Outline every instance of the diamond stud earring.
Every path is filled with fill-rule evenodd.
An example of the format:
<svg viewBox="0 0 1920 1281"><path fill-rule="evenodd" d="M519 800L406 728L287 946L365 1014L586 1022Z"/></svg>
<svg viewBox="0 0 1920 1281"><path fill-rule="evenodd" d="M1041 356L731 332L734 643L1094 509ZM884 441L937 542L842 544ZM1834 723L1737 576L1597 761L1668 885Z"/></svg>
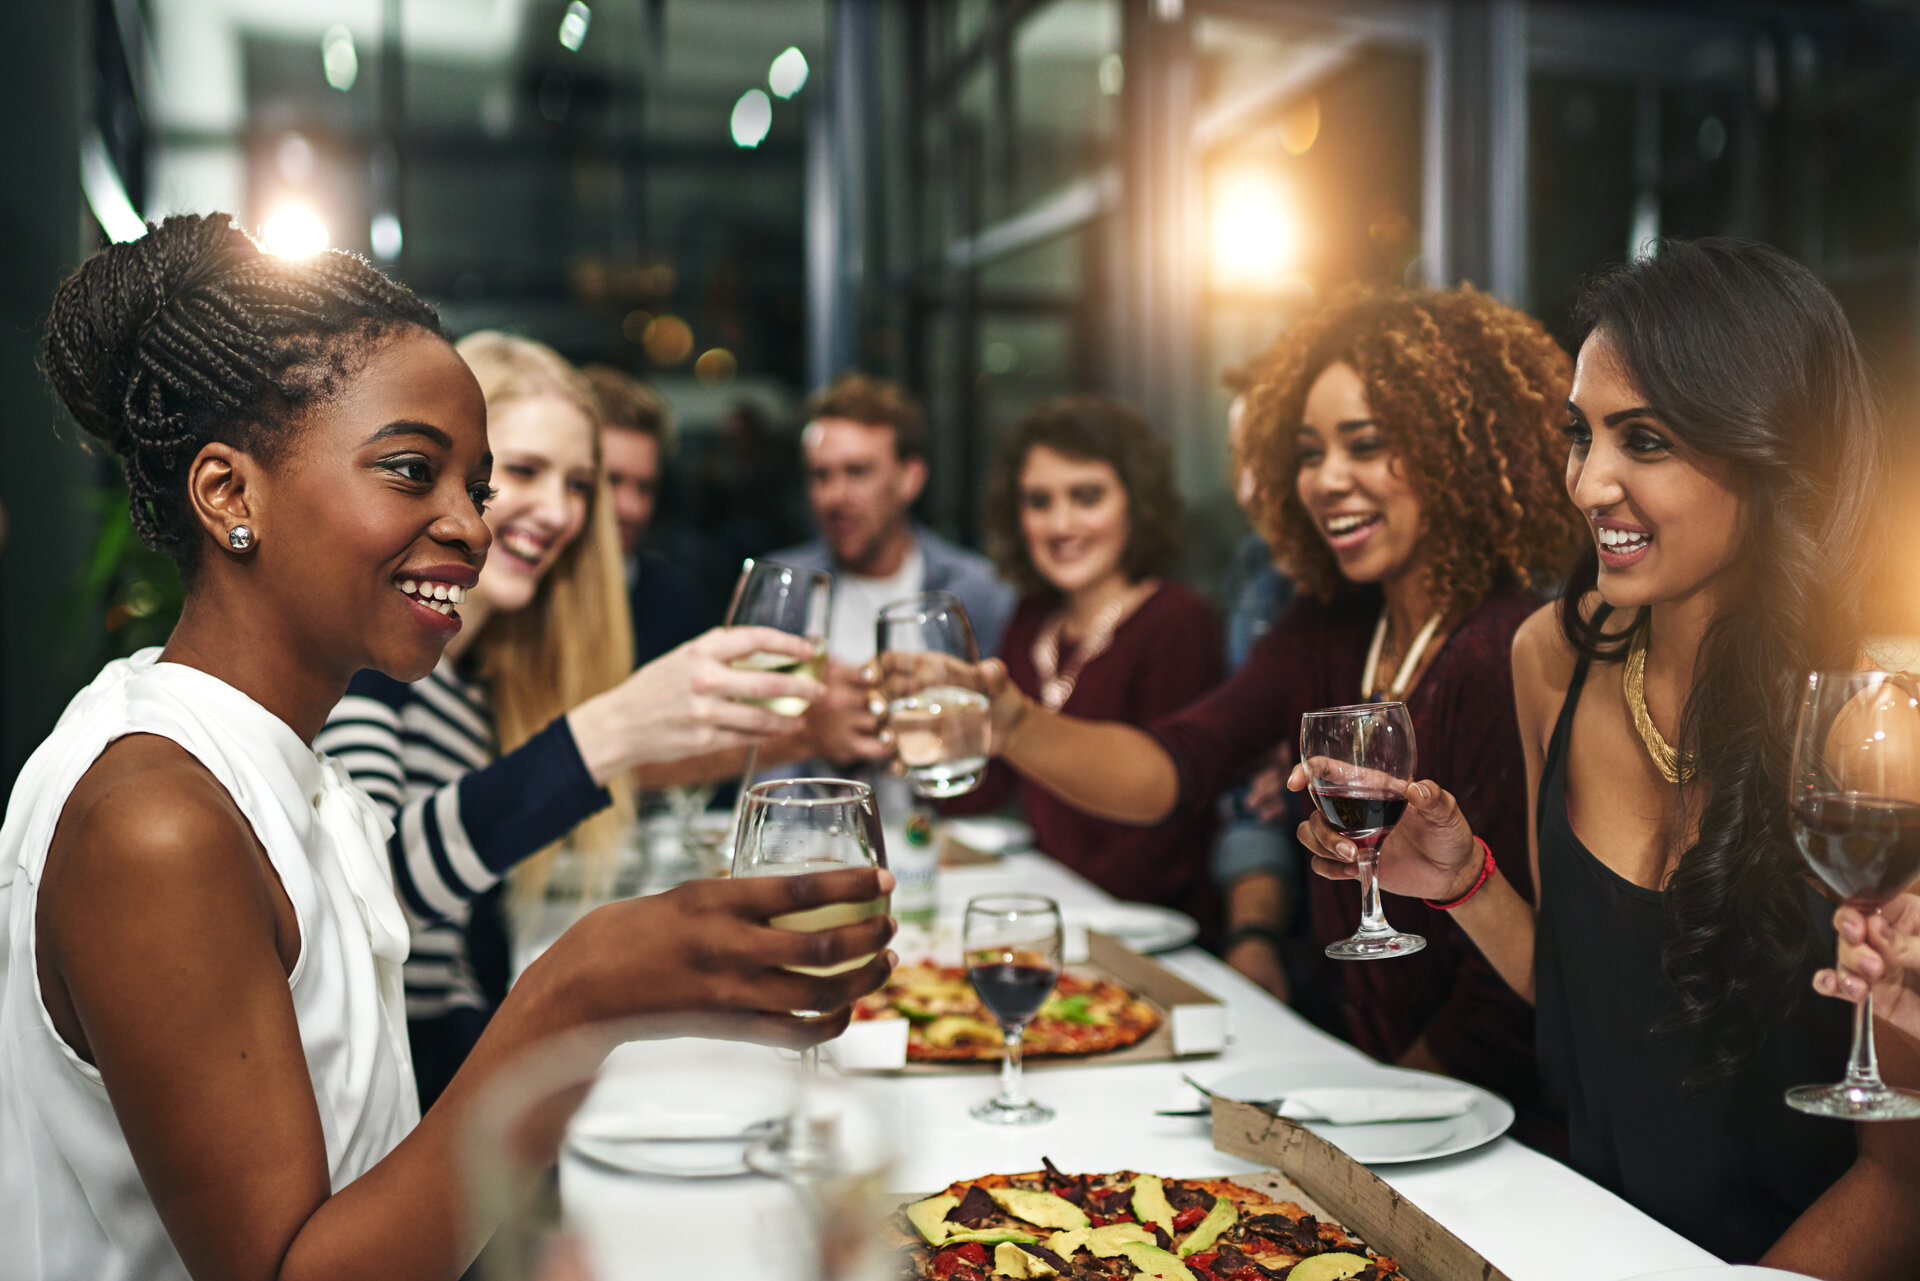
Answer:
<svg viewBox="0 0 1920 1281"><path fill-rule="evenodd" d="M245 525L238 525L229 531L227 538L231 548L236 551L245 551L250 549L253 544L254 536L250 528Z"/></svg>

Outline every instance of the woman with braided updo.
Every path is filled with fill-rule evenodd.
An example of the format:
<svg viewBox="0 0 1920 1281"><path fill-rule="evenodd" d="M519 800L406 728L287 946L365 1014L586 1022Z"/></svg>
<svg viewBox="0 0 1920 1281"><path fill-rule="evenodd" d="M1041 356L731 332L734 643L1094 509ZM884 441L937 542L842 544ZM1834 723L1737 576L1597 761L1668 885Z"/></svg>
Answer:
<svg viewBox="0 0 1920 1281"><path fill-rule="evenodd" d="M593 912L525 972L438 1103L421 1119L411 1078L399 967L408 949L378 810L311 741L357 669L372 668L404 681L425 677L462 624L458 607L486 557L490 459L482 391L426 306L349 254L270 258L224 216L176 218L92 258L56 294L46 342L45 370L83 428L123 459L139 533L180 563L188 598L168 646L110 664L77 698L19 776L0 835L0 1221L9 1273L47 1279L456 1277L492 1229L460 1203L457 1117L508 1059L542 1037L628 1015L671 1015L674 1027L799 1045L836 1033L851 1001L883 980L886 918L808 936L769 928L769 917L831 901L868 902L891 885L884 871L707 883ZM667 758L756 740L786 721L733 699L818 693L800 679L732 672L710 653L681 649L653 668L657 697L635 711L649 754ZM831 979L787 971L872 958ZM811 1021L783 1011L839 1011ZM766 630L751 645L785 644Z"/></svg>
<svg viewBox="0 0 1920 1281"><path fill-rule="evenodd" d="M1575 523L1558 492L1555 431L1571 373L1568 358L1535 321L1470 289L1353 293L1337 299L1284 334L1251 366L1236 466L1253 469L1252 515L1299 586L1295 601L1221 688L1183 711L1140 728L1064 717L1029 700L994 664L987 667L998 751L1024 775L1072 804L1112 820L1152 825L1195 812L1296 736L1303 711L1381 698L1405 700L1415 724L1423 772L1445 761L1477 821L1520 842L1525 832L1524 768L1509 690L1509 647L1515 631L1576 545ZM1343 964L1333 976L1344 990L1327 1015L1345 1037L1375 1056L1484 1083L1527 1106L1533 1095L1531 1012L1442 913L1410 898L1386 906L1394 925L1429 939L1425 952L1376 964ZM1323 944L1351 935L1359 922L1359 894L1318 880L1307 895L1312 934ZM1227 949L1252 940L1278 942L1278 927L1235 909Z"/></svg>

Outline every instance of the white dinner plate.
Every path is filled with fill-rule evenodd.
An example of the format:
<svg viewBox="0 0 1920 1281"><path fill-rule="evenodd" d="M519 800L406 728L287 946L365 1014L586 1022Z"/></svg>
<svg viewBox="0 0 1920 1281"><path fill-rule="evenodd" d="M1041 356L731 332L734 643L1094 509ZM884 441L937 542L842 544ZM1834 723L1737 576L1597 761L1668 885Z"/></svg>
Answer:
<svg viewBox="0 0 1920 1281"><path fill-rule="evenodd" d="M1516 1113L1509 1101L1480 1087L1435 1074L1368 1063L1333 1071L1324 1065L1278 1065L1249 1069L1207 1084L1209 1089L1230 1098L1263 1101L1281 1097L1293 1090L1328 1087L1390 1087L1465 1090L1472 1092L1474 1101L1466 1113L1446 1119L1347 1125L1310 1121L1301 1124L1364 1164L1389 1164L1431 1159L1467 1151L1501 1136L1512 1124Z"/></svg>
<svg viewBox="0 0 1920 1281"><path fill-rule="evenodd" d="M1122 902L1069 908L1065 912L1073 923L1116 938L1133 951L1144 954L1167 951L1186 946L1198 937L1199 927L1193 918L1174 909L1152 904Z"/></svg>
<svg viewBox="0 0 1920 1281"><path fill-rule="evenodd" d="M754 1138L765 1133L785 1112L790 1100L781 1093L785 1083L764 1074L718 1074L697 1080L670 1078L660 1092L640 1095L624 1081L614 1080L612 1090L599 1085L569 1123L561 1157L584 1161L607 1172L685 1178L725 1177L746 1173L745 1149Z"/></svg>
<svg viewBox="0 0 1920 1281"><path fill-rule="evenodd" d="M1640 1275L1624 1281L1814 1281L1801 1274L1752 1265L1724 1265L1696 1267Z"/></svg>
<svg viewBox="0 0 1920 1281"><path fill-rule="evenodd" d="M999 856L1033 848L1033 832L1029 826L1014 819L990 815L948 819L943 822L944 831L961 845L985 855Z"/></svg>

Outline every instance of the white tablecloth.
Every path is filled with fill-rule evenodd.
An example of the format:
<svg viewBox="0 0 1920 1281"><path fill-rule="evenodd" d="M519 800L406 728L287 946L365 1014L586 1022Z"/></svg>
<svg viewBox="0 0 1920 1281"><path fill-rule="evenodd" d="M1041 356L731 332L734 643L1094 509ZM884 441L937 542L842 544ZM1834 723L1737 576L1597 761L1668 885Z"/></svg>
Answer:
<svg viewBox="0 0 1920 1281"><path fill-rule="evenodd" d="M904 1121L903 1155L893 1182L902 1191L926 1191L975 1174L1038 1169L1043 1154L1067 1171L1130 1168L1174 1176L1228 1175L1258 1168L1212 1149L1207 1120L1156 1117L1155 1109L1189 1105L1193 1095L1178 1083L1183 1070L1205 1084L1252 1067L1270 1064L1366 1062L1360 1052L1320 1031L1206 952L1189 947L1157 959L1228 1004L1232 1042L1220 1057L1151 1064L1032 1067L1027 1074L1031 1095L1058 1110L1055 1121L1032 1127L999 1128L973 1121L966 1109L998 1084L987 1074L872 1078ZM1467 1154L1425 1162L1376 1167L1376 1173L1518 1281L1607 1281L1717 1262L1712 1256L1566 1167L1506 1137ZM968 896L1011 890L1048 894L1070 911L1073 905L1108 901L1103 893L1054 861L1028 854L1011 856L997 865L942 870L941 913L957 919Z"/></svg>
<svg viewBox="0 0 1920 1281"><path fill-rule="evenodd" d="M1101 1066L1037 1065L1027 1069L1031 1095L1057 1109L1057 1118L1039 1126L1003 1128L975 1122L967 1108L996 1089L997 1078L987 1073L940 1076L869 1075L863 1078L900 1121L902 1138L893 1186L903 1193L926 1192L973 1175L1039 1169L1043 1154L1066 1171L1130 1168L1172 1176L1203 1177L1248 1172L1257 1166L1214 1150L1205 1118L1158 1118L1156 1109L1193 1105L1196 1097L1178 1081L1184 1071L1205 1085L1254 1067L1276 1064L1338 1065L1370 1061L1352 1047L1322 1032L1208 953L1191 946L1156 959L1227 1003L1231 1040L1224 1054L1175 1062ZM1466 1154L1422 1162L1376 1167L1376 1173L1518 1281L1614 1281L1667 1270L1714 1265L1717 1259L1558 1162L1505 1137ZM940 917L957 924L967 898L1009 890L1050 895L1066 912L1110 902L1110 897L1056 862L1028 852L987 865L942 869ZM516 973L553 939L577 911L558 912L516 950Z"/></svg>

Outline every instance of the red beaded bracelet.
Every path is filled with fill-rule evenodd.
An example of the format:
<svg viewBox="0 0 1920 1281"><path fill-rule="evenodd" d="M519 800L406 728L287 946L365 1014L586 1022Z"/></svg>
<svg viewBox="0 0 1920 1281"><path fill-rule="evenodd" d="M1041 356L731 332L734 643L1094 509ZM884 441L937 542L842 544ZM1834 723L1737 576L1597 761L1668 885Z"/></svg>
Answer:
<svg viewBox="0 0 1920 1281"><path fill-rule="evenodd" d="M1497 867L1493 854L1484 840L1475 835L1474 839L1483 853L1483 862L1478 877L1466 892L1450 902L1440 903L1423 899L1428 906L1438 910L1449 911L1462 905L1474 896L1486 883Z"/></svg>

